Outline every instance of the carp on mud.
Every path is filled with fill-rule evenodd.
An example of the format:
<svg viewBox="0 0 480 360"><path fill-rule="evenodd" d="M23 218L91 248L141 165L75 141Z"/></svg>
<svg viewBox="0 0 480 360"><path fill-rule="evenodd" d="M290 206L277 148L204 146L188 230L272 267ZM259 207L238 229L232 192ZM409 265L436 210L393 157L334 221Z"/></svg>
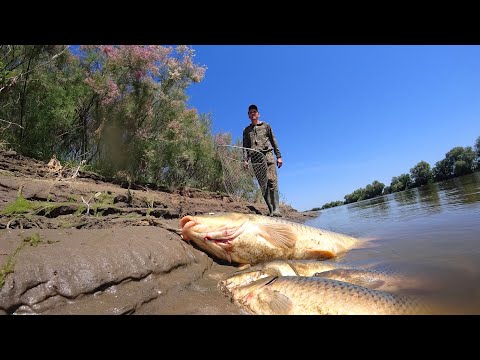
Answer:
<svg viewBox="0 0 480 360"><path fill-rule="evenodd" d="M228 291L233 301L248 313L262 315L379 315L430 314L431 310L419 298L388 293L336 280L319 277L289 276L267 276L246 285L232 288Z"/></svg>
<svg viewBox="0 0 480 360"><path fill-rule="evenodd" d="M312 259L321 260L334 257L358 245L361 241L354 237L308 226L276 218L252 214L234 213L220 213L218 214L186 216L180 220L180 225L182 237L185 241L192 241L199 247L208 253L220 259L240 264L254 264L279 259Z"/></svg>
<svg viewBox="0 0 480 360"><path fill-rule="evenodd" d="M238 271L219 283L219 287L223 292L230 291L234 288L248 284L265 277L270 276L312 276L326 278L340 281L376 290L391 292L400 292L414 294L423 294L441 289L441 284L437 284L433 280L423 274L419 274L412 271L408 272L400 271L377 264L373 264L366 267L358 267L354 265L328 260L323 261L307 260L275 260L270 262L258 264L254 266Z"/></svg>

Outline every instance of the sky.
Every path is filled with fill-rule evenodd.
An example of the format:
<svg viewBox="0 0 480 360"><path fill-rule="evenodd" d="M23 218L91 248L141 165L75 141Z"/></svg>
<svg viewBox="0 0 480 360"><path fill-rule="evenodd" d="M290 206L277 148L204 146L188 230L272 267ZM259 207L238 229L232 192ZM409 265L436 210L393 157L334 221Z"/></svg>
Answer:
<svg viewBox="0 0 480 360"><path fill-rule="evenodd" d="M213 133L230 132L234 141L242 138L243 128L251 123L247 114L249 104L258 105L261 120L271 125L282 154L283 166L278 169L280 200L300 211L306 211L332 201L344 200L344 196L377 180L389 186L393 177L406 173L420 161L427 161L433 169L436 162L442 160L447 152L457 146L473 146L480 135L480 46L446 45L194 45L196 63L207 67L204 79L187 90L189 106L211 116Z"/></svg>

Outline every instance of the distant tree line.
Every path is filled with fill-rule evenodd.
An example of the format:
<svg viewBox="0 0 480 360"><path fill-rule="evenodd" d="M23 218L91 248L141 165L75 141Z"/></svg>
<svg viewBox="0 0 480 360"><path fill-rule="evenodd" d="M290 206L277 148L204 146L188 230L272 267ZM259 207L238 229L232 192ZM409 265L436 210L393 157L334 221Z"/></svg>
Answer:
<svg viewBox="0 0 480 360"><path fill-rule="evenodd" d="M351 203L384 195L422 186L426 184L437 182L472 173L480 170L480 136L476 139L473 149L471 146L463 147L455 147L445 154L445 158L435 163L433 170L426 161L421 161L411 169L409 173L405 173L393 177L389 186L386 186L382 183L376 180L362 188L358 189L344 197L345 201L336 201L324 204L321 208L315 208L311 210L320 210Z"/></svg>
<svg viewBox="0 0 480 360"><path fill-rule="evenodd" d="M110 46L93 45L73 47L62 45L0 45L0 148L12 149L25 156L47 161L55 154L61 162L76 163L84 162L89 169L115 180L178 187L188 186L212 190L223 190L221 164L215 149L215 143L231 144L231 137L228 133L212 134L210 117L188 107L186 89L193 83L198 83L203 79L206 67L194 63L194 50L187 46L132 45Z"/></svg>

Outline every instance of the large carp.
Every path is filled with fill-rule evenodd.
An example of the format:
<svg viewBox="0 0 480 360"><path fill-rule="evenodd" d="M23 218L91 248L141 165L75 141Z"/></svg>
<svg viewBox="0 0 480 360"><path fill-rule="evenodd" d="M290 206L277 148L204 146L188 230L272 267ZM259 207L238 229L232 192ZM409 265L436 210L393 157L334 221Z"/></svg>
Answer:
<svg viewBox="0 0 480 360"><path fill-rule="evenodd" d="M233 301L249 313L263 315L345 315L430 314L431 310L424 304L420 298L388 293L336 280L318 277L288 276L267 276L247 285L231 288L230 293Z"/></svg>
<svg viewBox="0 0 480 360"><path fill-rule="evenodd" d="M334 257L350 249L359 243L359 239L354 237L296 223L277 218L251 214L235 213L221 213L217 214L186 216L180 220L182 238L187 241L192 241L206 252L220 259L241 264L254 264L279 259L312 259L321 260Z"/></svg>
<svg viewBox="0 0 480 360"><path fill-rule="evenodd" d="M421 273L416 273L412 271L401 271L380 265L374 264L361 268L354 265L328 260L323 261L307 260L276 260L269 262L260 264L238 271L219 283L219 288L226 293L236 287L243 286L265 277L270 276L313 276L331 279L345 282L377 290L389 292L405 292L421 294L430 291L440 290L440 285L435 283L433 280Z"/></svg>

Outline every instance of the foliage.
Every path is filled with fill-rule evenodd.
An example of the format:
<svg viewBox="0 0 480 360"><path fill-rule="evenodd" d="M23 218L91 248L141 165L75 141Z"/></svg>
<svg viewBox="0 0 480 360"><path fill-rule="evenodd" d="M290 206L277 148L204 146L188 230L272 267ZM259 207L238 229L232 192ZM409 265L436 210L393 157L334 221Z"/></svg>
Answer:
<svg viewBox="0 0 480 360"><path fill-rule="evenodd" d="M437 162L432 172L435 181L440 181L471 173L477 168L478 161L477 154L472 147L455 147L445 154L445 158Z"/></svg>
<svg viewBox="0 0 480 360"><path fill-rule="evenodd" d="M396 192L403 191L412 187L412 180L409 174L404 173L396 177L392 177L391 183L390 186L391 192Z"/></svg>
<svg viewBox="0 0 480 360"><path fill-rule="evenodd" d="M320 208L313 208L311 211L323 210L326 209L342 205L345 203L342 201L333 201L325 204Z"/></svg>
<svg viewBox="0 0 480 360"><path fill-rule="evenodd" d="M210 117L188 108L186 90L191 84L201 82L207 68L194 63L194 50L187 46L133 45L108 46L96 45L72 47L65 51L66 47L57 45L5 45L0 47L0 94L3 105L0 109L0 118L7 121L0 129L0 141L21 154L46 161L55 154L62 164L73 164L85 160L89 168L105 176L123 179L129 182L150 183L172 187L188 186L223 191L221 167L214 145L217 138L231 138L229 134L216 137L212 134Z"/></svg>
<svg viewBox="0 0 480 360"><path fill-rule="evenodd" d="M364 199L364 195L365 189L361 188L360 188L351 193L352 194L345 195L344 199L345 199L344 203L347 204L363 200Z"/></svg>
<svg viewBox="0 0 480 360"><path fill-rule="evenodd" d="M430 167L430 166L427 162L423 161L421 161L416 165L412 168L410 170L410 175L413 182L413 186L416 187L430 183L433 181L432 173Z"/></svg>
<svg viewBox="0 0 480 360"><path fill-rule="evenodd" d="M63 146L62 138L70 129L70 123L74 115L77 96L77 88L81 80L80 74L72 71L69 63L73 57L67 52L62 52L66 46L40 45L27 45L0 47L0 57L4 57L4 62L8 63L8 67L15 69L17 75L6 90L0 94L3 105L0 109L0 117L13 125L3 129L1 136L13 148L20 153L32 157L44 160L48 160L53 153L57 153Z"/></svg>
<svg viewBox="0 0 480 360"><path fill-rule="evenodd" d="M367 199L373 198L381 195L385 186L384 184L376 180L371 183L373 184L368 184L365 189L365 193L364 198Z"/></svg>
<svg viewBox="0 0 480 360"><path fill-rule="evenodd" d="M365 188L361 188L356 190L352 193L345 196L344 204L346 204L372 198L381 195L385 186L384 184L376 180L369 184Z"/></svg>
<svg viewBox="0 0 480 360"><path fill-rule="evenodd" d="M205 136L204 126L195 110L187 109L185 89L193 82L199 82L203 78L205 68L193 64L193 50L185 46L171 47L134 45L136 46L81 46L81 67L85 70L86 82L93 94L93 104L90 113L86 115L88 122L85 132L89 134L91 140L88 146L94 153L92 160L95 166L104 174L114 176L117 172L122 171L135 181L156 182L166 179L165 183L178 180L186 181L191 170L195 149L184 149L186 143L196 141L200 138L191 138L191 133L195 136ZM171 158L182 155L182 160L177 163ZM177 134L179 142L175 143Z"/></svg>
<svg viewBox="0 0 480 360"><path fill-rule="evenodd" d="M476 140L474 145L474 149L476 157L475 162L475 171L476 171L480 170L480 135Z"/></svg>

